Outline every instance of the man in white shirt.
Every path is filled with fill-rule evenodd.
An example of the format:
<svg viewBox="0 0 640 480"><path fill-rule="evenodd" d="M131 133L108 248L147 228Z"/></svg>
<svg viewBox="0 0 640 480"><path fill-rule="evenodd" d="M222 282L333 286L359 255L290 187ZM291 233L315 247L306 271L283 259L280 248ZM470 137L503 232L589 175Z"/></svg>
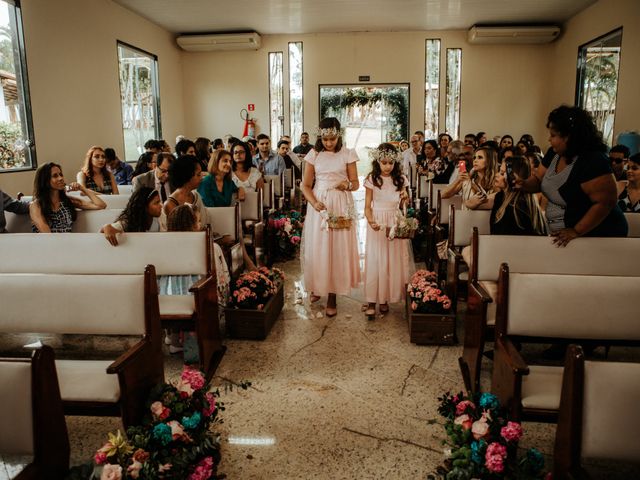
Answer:
<svg viewBox="0 0 640 480"><path fill-rule="evenodd" d="M417 155L421 153L422 143L419 136L414 134L410 139L411 148L407 149L403 153L402 165L404 174L409 176L411 171L411 165L415 165L417 161Z"/></svg>

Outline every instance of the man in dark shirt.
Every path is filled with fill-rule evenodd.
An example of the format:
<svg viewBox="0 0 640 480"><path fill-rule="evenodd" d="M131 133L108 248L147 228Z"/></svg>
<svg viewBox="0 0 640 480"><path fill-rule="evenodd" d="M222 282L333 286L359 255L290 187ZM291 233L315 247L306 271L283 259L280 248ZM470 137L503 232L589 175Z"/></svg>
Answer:
<svg viewBox="0 0 640 480"><path fill-rule="evenodd" d="M29 214L29 203L19 201L14 199L0 190L0 233L8 233L6 229L6 220L4 212L6 211L11 212L15 214Z"/></svg>
<svg viewBox="0 0 640 480"><path fill-rule="evenodd" d="M306 132L302 132L300 139L300 144L293 148L293 153L304 156L314 147L309 143L309 134Z"/></svg>
<svg viewBox="0 0 640 480"><path fill-rule="evenodd" d="M120 185L128 185L132 184L133 170L132 166L120 160L117 156L114 149L106 147L105 152L106 163L108 168L114 176L117 184Z"/></svg>

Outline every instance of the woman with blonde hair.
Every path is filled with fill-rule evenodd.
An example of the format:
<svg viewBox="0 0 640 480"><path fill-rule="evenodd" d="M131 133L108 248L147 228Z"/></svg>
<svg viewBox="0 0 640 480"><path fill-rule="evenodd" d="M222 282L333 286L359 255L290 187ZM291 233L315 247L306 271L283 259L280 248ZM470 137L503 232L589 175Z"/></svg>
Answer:
<svg viewBox="0 0 640 480"><path fill-rule="evenodd" d="M233 194L237 192L238 200L243 201L245 197L244 188L236 186L232 178L232 163L231 154L226 150L215 150L208 164L208 170L209 174L204 178L198 188L200 194L205 206L210 207L222 207L231 206Z"/></svg>
<svg viewBox="0 0 640 480"><path fill-rule="evenodd" d="M104 148L97 146L92 146L87 152L82 169L77 175L77 182L88 189L101 194L119 194L117 183L113 174L108 170Z"/></svg>
<svg viewBox="0 0 640 480"><path fill-rule="evenodd" d="M495 175L494 186L497 191L494 200L490 218L490 234L507 235L546 235L546 223L541 211L535 194L523 192L522 190L513 188L518 180L526 180L531 174L530 164L527 158L520 156L505 158L501 165L500 171Z"/></svg>
<svg viewBox="0 0 640 480"><path fill-rule="evenodd" d="M464 209L491 209L493 205L493 197L495 196L494 185L494 179L499 167L498 162L498 154L495 149L487 146L482 146L475 149L473 160L473 167L469 173L460 164L458 168L462 167L456 180L450 185L448 189L442 192L442 198L449 198L461 192Z"/></svg>

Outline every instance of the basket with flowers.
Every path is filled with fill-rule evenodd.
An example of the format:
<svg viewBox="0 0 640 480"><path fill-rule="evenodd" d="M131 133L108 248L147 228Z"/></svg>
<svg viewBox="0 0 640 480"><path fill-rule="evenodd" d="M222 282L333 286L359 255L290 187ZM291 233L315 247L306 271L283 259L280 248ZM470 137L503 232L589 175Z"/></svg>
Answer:
<svg viewBox="0 0 640 480"><path fill-rule="evenodd" d="M338 213L325 210L323 210L320 214L326 227L331 230L335 230L350 229L352 226L355 219L357 219L357 215L353 206L351 206L347 211Z"/></svg>
<svg viewBox="0 0 640 480"><path fill-rule="evenodd" d="M509 420L497 397L490 393L478 393L472 396L466 396L461 392L453 396L448 392L439 398L440 404L438 412L445 420L444 425L448 438L442 442L449 447L445 452L447 456L443 466L438 468L436 474L430 475L429 479L464 479L479 478L533 480L545 478L544 457L535 447L528 450L518 459L518 442L523 436L524 432L520 423Z"/></svg>
<svg viewBox="0 0 640 480"><path fill-rule="evenodd" d="M281 256L288 257L294 256L300 244L304 219L301 213L296 210L282 210L272 214L269 219L269 228L277 241L278 247L278 252Z"/></svg>
<svg viewBox="0 0 640 480"><path fill-rule="evenodd" d="M394 225L386 227L386 235L389 240L398 239L410 239L414 238L417 228L418 230L419 223L413 211L409 212L408 213L405 207L401 213L401 211L397 211Z"/></svg>

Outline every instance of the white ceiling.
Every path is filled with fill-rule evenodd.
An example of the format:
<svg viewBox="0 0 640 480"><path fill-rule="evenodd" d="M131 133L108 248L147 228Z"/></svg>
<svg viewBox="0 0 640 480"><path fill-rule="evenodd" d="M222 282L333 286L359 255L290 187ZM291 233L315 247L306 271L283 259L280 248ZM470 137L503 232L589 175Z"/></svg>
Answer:
<svg viewBox="0 0 640 480"><path fill-rule="evenodd" d="M240 31L256 31L261 34L288 34L374 31L465 30L475 24L505 24L562 23L597 0L235 0L231 1L211 0L112 0L137 13L169 31L176 33L202 33Z"/></svg>

